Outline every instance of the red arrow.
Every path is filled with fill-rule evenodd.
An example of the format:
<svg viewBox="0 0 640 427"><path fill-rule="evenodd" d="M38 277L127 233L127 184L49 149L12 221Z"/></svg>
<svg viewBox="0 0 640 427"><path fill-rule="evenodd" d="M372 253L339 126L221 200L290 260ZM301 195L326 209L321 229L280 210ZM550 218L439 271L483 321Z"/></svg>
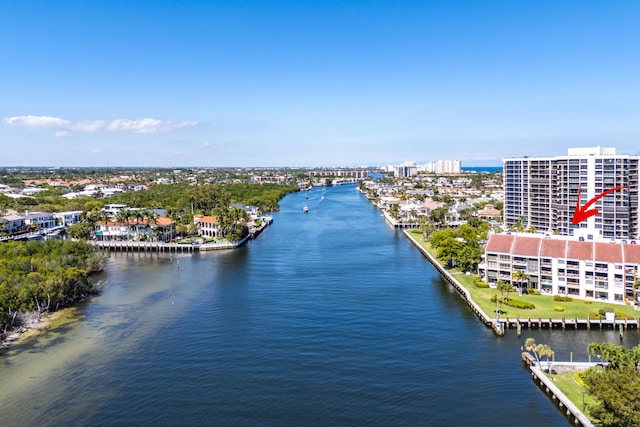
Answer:
<svg viewBox="0 0 640 427"><path fill-rule="evenodd" d="M581 188L579 188L578 194L578 198L572 221L573 224L578 224L583 221L590 217L599 213L598 209L596 208L588 210L589 207L601 198L613 192L628 188L625 186L619 186L605 191L590 200L581 208L580 205L580 200Z"/></svg>

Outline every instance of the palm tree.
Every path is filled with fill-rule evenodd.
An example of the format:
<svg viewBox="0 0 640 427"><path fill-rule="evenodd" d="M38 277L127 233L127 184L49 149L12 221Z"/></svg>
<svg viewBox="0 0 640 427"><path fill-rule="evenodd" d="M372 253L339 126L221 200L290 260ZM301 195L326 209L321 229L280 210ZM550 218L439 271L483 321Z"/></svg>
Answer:
<svg viewBox="0 0 640 427"><path fill-rule="evenodd" d="M399 214L399 207L397 204L393 204L388 210L389 214L396 220L398 220Z"/></svg>
<svg viewBox="0 0 640 427"><path fill-rule="evenodd" d="M519 294L521 297L522 293L522 283L524 282L528 282L529 278L528 274L521 270L517 270L512 273L512 280L517 283L518 283Z"/></svg>
<svg viewBox="0 0 640 427"><path fill-rule="evenodd" d="M525 350L526 350L534 355L537 363L538 367L540 367L540 362L538 350L538 347L536 343L535 339L530 337L526 339L525 344Z"/></svg>
<svg viewBox="0 0 640 427"><path fill-rule="evenodd" d="M508 300L508 296L510 292L514 290L513 286L501 280L499 280L496 285L497 285L497 290L501 292L501 296L503 301ZM507 294L505 299L504 293L506 292Z"/></svg>
<svg viewBox="0 0 640 427"><path fill-rule="evenodd" d="M145 223L145 226L147 230L147 235L151 235L150 231L153 229L152 224L157 224L157 214L149 209L145 209L140 212L141 216Z"/></svg>
<svg viewBox="0 0 640 427"><path fill-rule="evenodd" d="M425 239L429 238L436 230L436 226L432 220L429 217L425 216L420 216L419 220L420 228L421 231Z"/></svg>
<svg viewBox="0 0 640 427"><path fill-rule="evenodd" d="M127 209L122 209L117 213L116 217L116 221L117 223L126 225L128 229L129 227L129 223L132 213ZM127 236L127 240L129 238L128 234Z"/></svg>
<svg viewBox="0 0 640 427"><path fill-rule="evenodd" d="M551 361L552 360L548 359L554 355L553 349L552 351L548 344L536 344L535 338L527 338L524 344L524 348L535 356L538 367L540 367L540 357L546 356L547 360L549 373L551 373Z"/></svg>
<svg viewBox="0 0 640 427"><path fill-rule="evenodd" d="M548 365L548 371L551 375L551 371L550 367L551 359L550 358L554 355L554 351L551 349L549 345L545 344L538 344L536 348L537 353L541 356L546 356L546 358Z"/></svg>

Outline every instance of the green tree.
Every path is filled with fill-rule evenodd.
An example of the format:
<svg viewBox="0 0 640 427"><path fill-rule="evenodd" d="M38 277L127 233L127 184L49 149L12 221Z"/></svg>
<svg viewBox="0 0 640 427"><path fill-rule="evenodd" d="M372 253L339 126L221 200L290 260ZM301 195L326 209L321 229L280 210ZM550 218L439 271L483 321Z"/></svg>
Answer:
<svg viewBox="0 0 640 427"><path fill-rule="evenodd" d="M388 210L389 214L393 219L398 220L399 216L399 208L398 204L394 204L390 206Z"/></svg>
<svg viewBox="0 0 640 427"><path fill-rule="evenodd" d="M513 291L514 287L510 284L501 280L500 279L497 283L497 290L501 292L501 296L503 301L505 301L509 299L509 293ZM506 297L505 295L506 292Z"/></svg>
<svg viewBox="0 0 640 427"><path fill-rule="evenodd" d="M436 231L436 227L433 221L429 218L425 216L420 216L419 219L419 226L424 238L427 239Z"/></svg>
<svg viewBox="0 0 640 427"><path fill-rule="evenodd" d="M448 212L448 208L444 207L439 207L437 208L432 210L430 214L430 219L435 223L438 228L443 228L447 225L446 220L446 216Z"/></svg>
<svg viewBox="0 0 640 427"><path fill-rule="evenodd" d="M545 356L547 361L548 367L547 371L551 374L551 369L550 365L551 363L551 359L549 358L553 357L554 353L554 352L549 345L545 344L538 344L536 350L540 357Z"/></svg>
<svg viewBox="0 0 640 427"><path fill-rule="evenodd" d="M87 222L83 222L81 223L72 225L66 228L66 233L75 239L89 239L91 234L93 230L93 226Z"/></svg>
<svg viewBox="0 0 640 427"><path fill-rule="evenodd" d="M589 353L597 356L609 362L606 368L600 367L590 368L583 376L585 383L590 394L597 396L598 400L594 406L590 408L590 412L599 419L601 426L619 426L628 427L640 425L640 378L640 374L637 368L640 352L640 346L630 349L610 343L591 343L588 348Z"/></svg>
<svg viewBox="0 0 640 427"><path fill-rule="evenodd" d="M527 283L529 280L530 276L525 272L521 270L517 270L512 273L512 281L513 281L518 284L518 290L520 294L521 296L522 294L522 288L523 283Z"/></svg>

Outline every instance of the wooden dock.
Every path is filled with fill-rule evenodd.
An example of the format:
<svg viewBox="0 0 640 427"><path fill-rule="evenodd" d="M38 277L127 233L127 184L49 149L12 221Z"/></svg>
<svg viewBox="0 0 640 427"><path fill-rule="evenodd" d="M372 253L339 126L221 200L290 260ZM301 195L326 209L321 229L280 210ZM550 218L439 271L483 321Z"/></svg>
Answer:
<svg viewBox="0 0 640 427"><path fill-rule="evenodd" d="M90 243L103 249L115 252L142 252L175 253L191 253L217 250L234 249L245 244L249 237L247 237L241 241L224 243L186 244L159 242L118 241L91 241Z"/></svg>
<svg viewBox="0 0 640 427"><path fill-rule="evenodd" d="M505 329L525 327L529 329L535 328L542 329L590 329L602 329L625 330L630 328L637 329L640 323L640 319L619 319L609 320L601 319L595 320L587 318L583 319L575 318L562 318L558 319L546 318L511 318L499 319Z"/></svg>
<svg viewBox="0 0 640 427"><path fill-rule="evenodd" d="M199 245L183 244L159 242L118 241L109 240L107 241L90 241L91 244L100 248L115 252L157 252L180 253L191 253L199 251Z"/></svg>
<svg viewBox="0 0 640 427"><path fill-rule="evenodd" d="M156 242L122 241L110 240L104 241L89 241L89 243L104 249L115 252L142 252L175 253L191 253L218 250L234 249L244 245L248 241L255 238L269 226L273 222L273 218L269 216L262 218L263 220L259 227L251 229L249 235L243 239L239 241L219 243L199 243L195 242L190 244L170 242Z"/></svg>

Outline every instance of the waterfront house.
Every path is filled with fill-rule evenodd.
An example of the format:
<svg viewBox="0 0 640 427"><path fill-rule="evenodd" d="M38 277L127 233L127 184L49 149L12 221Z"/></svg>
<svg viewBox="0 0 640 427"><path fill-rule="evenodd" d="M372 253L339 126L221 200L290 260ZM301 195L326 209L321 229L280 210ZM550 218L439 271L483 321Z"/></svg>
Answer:
<svg viewBox="0 0 640 427"><path fill-rule="evenodd" d="M129 219L125 221L100 221L96 223L95 235L97 240L110 240L161 241L170 241L176 236L175 227L175 222L169 218L162 217L158 217L152 220Z"/></svg>
<svg viewBox="0 0 640 427"><path fill-rule="evenodd" d="M2 219L5 223L5 231L10 234L26 231L25 216L21 215L14 214L12 215L7 215L2 217Z"/></svg>
<svg viewBox="0 0 640 427"><path fill-rule="evenodd" d="M640 273L640 243L634 240L615 240L591 239L580 236L560 236L520 233L492 234L485 248L484 262L479 265L479 272L486 282L493 286L500 280L525 289L529 288L539 290L542 294L555 295L567 295L574 298L599 300L614 303L638 300L633 286ZM523 283L519 283L513 279L515 271L521 271L526 274Z"/></svg>
<svg viewBox="0 0 640 427"><path fill-rule="evenodd" d="M220 237L220 232L218 219L216 217L199 215L194 215L194 222L197 228L199 236L213 238Z"/></svg>
<svg viewBox="0 0 640 427"><path fill-rule="evenodd" d="M80 222L82 215L82 211L68 211L66 212L61 212L53 213L53 215L56 219L57 223L65 226L77 224Z"/></svg>
<svg viewBox="0 0 640 427"><path fill-rule="evenodd" d="M254 218L254 219L258 217L258 207L254 206L247 205L240 203L234 203L236 204L231 204L230 207L243 210L246 212L249 217Z"/></svg>
<svg viewBox="0 0 640 427"><path fill-rule="evenodd" d="M109 216L111 217L115 217L120 211L127 208L127 205L121 204L108 204L103 207L102 210L104 212Z"/></svg>
<svg viewBox="0 0 640 427"><path fill-rule="evenodd" d="M24 218L25 225L28 227L31 225L35 226L39 229L45 229L52 228L56 226L56 219L52 213L44 212L32 212L26 211Z"/></svg>

